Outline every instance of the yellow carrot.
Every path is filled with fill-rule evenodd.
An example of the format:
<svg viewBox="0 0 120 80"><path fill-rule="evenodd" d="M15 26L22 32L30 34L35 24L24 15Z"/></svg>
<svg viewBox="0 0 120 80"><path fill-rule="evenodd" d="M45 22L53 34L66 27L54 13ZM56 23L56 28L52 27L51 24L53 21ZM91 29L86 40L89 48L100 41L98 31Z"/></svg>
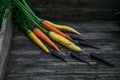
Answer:
<svg viewBox="0 0 120 80"><path fill-rule="evenodd" d="M80 49L79 47L69 40L58 34L52 31L49 33L49 37L53 40L57 42L70 49L71 50L78 52L82 51L81 47Z"/></svg>
<svg viewBox="0 0 120 80"><path fill-rule="evenodd" d="M52 22L45 20L44 21L48 23L54 27L61 30L65 30L71 32L81 35L78 31L68 26L56 24Z"/></svg>
<svg viewBox="0 0 120 80"><path fill-rule="evenodd" d="M44 21L43 20L42 25L47 29L53 31L57 33L66 38L70 40L72 40L70 36L62 32L58 29L52 26L48 23Z"/></svg>
<svg viewBox="0 0 120 80"><path fill-rule="evenodd" d="M37 37L31 30L27 30L27 34L30 39L40 47L47 53L50 53L48 49L42 42L38 37L37 39Z"/></svg>

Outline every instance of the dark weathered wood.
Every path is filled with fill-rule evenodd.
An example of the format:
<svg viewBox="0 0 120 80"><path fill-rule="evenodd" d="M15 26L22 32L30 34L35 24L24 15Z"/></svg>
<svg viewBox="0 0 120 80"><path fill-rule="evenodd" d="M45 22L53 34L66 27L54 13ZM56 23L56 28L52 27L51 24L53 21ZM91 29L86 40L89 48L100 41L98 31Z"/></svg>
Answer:
<svg viewBox="0 0 120 80"><path fill-rule="evenodd" d="M101 48L101 50L96 50L91 48L81 47L85 52L89 54L91 52L99 52L100 56L106 58L116 65L114 66L116 67L110 67L103 63L90 58L90 57L86 55L81 53L81 57L85 58L86 60L90 62L91 65L88 65L75 59L71 58L69 54L71 51L67 49L64 47L61 48L61 51L63 51L67 57L66 58L68 61L68 63L65 63L60 60L55 58L48 54L46 54L38 47L31 41L20 31L19 31L18 27L15 27L14 29L14 33L12 41L10 56L10 57L6 74L6 80L57 80L89 80L118 80L120 77L119 78L120 70L120 56L120 43L119 39L120 31L119 33L120 29L118 22L81 22L77 23L73 22L74 23L64 22L55 22L58 23L68 25L73 27L83 34L85 39L91 42L91 44L92 44ZM47 45L50 49L51 47Z"/></svg>
<svg viewBox="0 0 120 80"><path fill-rule="evenodd" d="M12 36L12 30L13 24L11 18L11 17L7 19L9 20L5 20L4 18L2 25L0 33L0 80L3 80L6 68L7 61L8 59L8 55L10 47L11 40ZM7 14L9 11L10 10L6 10Z"/></svg>
<svg viewBox="0 0 120 80"><path fill-rule="evenodd" d="M113 0L115 1L111 0L26 0L29 1L30 4L34 4L31 6L38 7L52 8L53 7L62 8L69 7L67 8L80 7L95 8L95 7L98 8L120 8L120 1L118 0Z"/></svg>
<svg viewBox="0 0 120 80"><path fill-rule="evenodd" d="M113 15L119 12L120 10L120 1L118 0L101 0L103 1L99 0L28 0L28 1L30 4L32 8L36 13L36 14L40 16L41 18L50 20L65 21L73 21L90 20L120 20L120 15Z"/></svg>
<svg viewBox="0 0 120 80"><path fill-rule="evenodd" d="M38 8L34 8L34 10L38 16L44 19L50 20L65 21L72 21L70 22L75 21L73 22L77 21L78 22L82 20L119 20L119 15L113 15L116 13L120 11L119 9L104 9L88 8L40 8L36 7Z"/></svg>

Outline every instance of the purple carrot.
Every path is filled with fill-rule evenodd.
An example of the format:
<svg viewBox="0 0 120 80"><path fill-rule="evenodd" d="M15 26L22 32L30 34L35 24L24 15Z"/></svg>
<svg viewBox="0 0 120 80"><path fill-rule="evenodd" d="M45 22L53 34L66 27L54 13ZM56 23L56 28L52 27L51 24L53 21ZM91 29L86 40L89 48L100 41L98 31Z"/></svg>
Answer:
<svg viewBox="0 0 120 80"><path fill-rule="evenodd" d="M82 58L80 57L82 56L78 53L71 53L71 57L72 57L83 62L87 64L91 64L90 63L86 61Z"/></svg>
<svg viewBox="0 0 120 80"><path fill-rule="evenodd" d="M97 54L98 53L90 53L91 58L93 58L100 61L105 63L110 66L114 67L114 66L111 62L106 59L105 59Z"/></svg>
<svg viewBox="0 0 120 80"><path fill-rule="evenodd" d="M86 41L77 35L69 35L72 39L82 41Z"/></svg>
<svg viewBox="0 0 120 80"><path fill-rule="evenodd" d="M101 49L92 45L87 42L81 41L79 41L79 45L89 47L96 49Z"/></svg>
<svg viewBox="0 0 120 80"><path fill-rule="evenodd" d="M65 62L67 62L67 60L63 58L65 57L63 55L56 52L57 51L52 51L51 54L53 56L60 59Z"/></svg>

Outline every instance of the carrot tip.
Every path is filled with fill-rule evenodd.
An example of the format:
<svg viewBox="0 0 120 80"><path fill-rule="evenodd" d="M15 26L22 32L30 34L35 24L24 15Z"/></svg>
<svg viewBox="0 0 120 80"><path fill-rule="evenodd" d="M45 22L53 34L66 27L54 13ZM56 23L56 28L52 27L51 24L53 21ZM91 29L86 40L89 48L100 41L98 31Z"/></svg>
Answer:
<svg viewBox="0 0 120 80"><path fill-rule="evenodd" d="M64 59L64 56L54 51L52 51L51 54L52 55L57 58L58 58L67 63L67 61L68 60Z"/></svg>
<svg viewBox="0 0 120 80"><path fill-rule="evenodd" d="M80 32L76 31L75 32L76 34L81 35L82 35Z"/></svg>
<svg viewBox="0 0 120 80"><path fill-rule="evenodd" d="M81 51L82 53L86 55L90 55L89 54L82 50Z"/></svg>
<svg viewBox="0 0 120 80"><path fill-rule="evenodd" d="M78 32L77 34L81 36L85 36L84 35Z"/></svg>
<svg viewBox="0 0 120 80"><path fill-rule="evenodd" d="M90 63L82 58L78 53L71 53L71 57L72 57L85 63L89 65L90 65Z"/></svg>
<svg viewBox="0 0 120 80"><path fill-rule="evenodd" d="M73 39L69 36L66 36L67 39L71 40Z"/></svg>
<svg viewBox="0 0 120 80"><path fill-rule="evenodd" d="M62 52L60 50L58 54L62 55L66 57L66 55Z"/></svg>

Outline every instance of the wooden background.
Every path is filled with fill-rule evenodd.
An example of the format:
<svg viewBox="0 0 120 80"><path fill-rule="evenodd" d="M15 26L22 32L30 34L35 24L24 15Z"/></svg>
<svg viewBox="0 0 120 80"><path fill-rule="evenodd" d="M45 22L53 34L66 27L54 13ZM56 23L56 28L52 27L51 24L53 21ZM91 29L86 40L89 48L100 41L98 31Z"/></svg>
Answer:
<svg viewBox="0 0 120 80"><path fill-rule="evenodd" d="M98 52L102 57L106 58L111 61L115 64L115 67L111 67L106 65L103 63L90 58L91 57L84 55L86 54L81 54L81 56L85 59L90 62L91 66L79 61L72 58L71 58L69 54L71 51L63 47L61 47L61 51L62 51L67 55L66 59L68 60L68 63L65 63L58 59L46 54L26 37L24 33L19 30L18 25L14 26L13 36L10 54L7 71L6 70L5 80L119 80L120 78L120 28L119 15L114 15L115 13L120 11L119 9L120 7L120 1L118 0L29 0L29 2L32 8L37 14L39 16L44 19L52 20L53 21L60 24L68 25L76 29L84 35L84 39L88 40L92 44L101 48L101 50L97 50L85 47L80 46L83 50L89 54L91 52ZM102 20L112 20L108 22L104 21L100 21ZM52 49L51 47L47 45L50 49Z"/></svg>
<svg viewBox="0 0 120 80"><path fill-rule="evenodd" d="M120 12L120 1L118 0L28 0L34 9L38 15L44 19L54 20L61 21L72 21L89 20L101 20L99 19L104 20L102 19L107 20L120 20L120 15L113 15L116 13Z"/></svg>

